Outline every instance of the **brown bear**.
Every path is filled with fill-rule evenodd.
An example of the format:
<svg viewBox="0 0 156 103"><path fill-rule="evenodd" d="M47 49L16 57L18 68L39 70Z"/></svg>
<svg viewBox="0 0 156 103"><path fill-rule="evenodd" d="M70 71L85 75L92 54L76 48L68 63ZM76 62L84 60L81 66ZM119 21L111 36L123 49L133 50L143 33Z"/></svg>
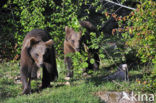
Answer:
<svg viewBox="0 0 156 103"><path fill-rule="evenodd" d="M82 33L80 32L75 32L73 29L66 26L65 29L66 34L64 42L64 55L65 55L64 59L65 65L68 70L67 75L67 77L72 77L73 75L73 70L72 61L71 57L67 56L67 54L72 53L79 51L81 53L83 51L87 52L86 51L84 45L84 43L87 47L88 46L92 44L89 44L86 42L91 40L90 37L89 33L86 34L82 36ZM93 49L89 48L87 51L88 55L88 61L87 59L88 67L83 69L83 72L88 72L89 70L93 70L95 71L99 69L99 64L100 60L98 54L98 49ZM84 21L80 22L81 26L85 28L88 28L86 29L91 31L96 29L94 29L95 27L89 22ZM90 61L92 58L96 61L92 64L91 65Z"/></svg>
<svg viewBox="0 0 156 103"><path fill-rule="evenodd" d="M57 68L56 63L55 50L54 48L52 39L50 39L50 37L46 31L39 29L35 29L31 31L25 36L21 52L20 65L20 71L21 79L23 87L23 94L27 94L31 93L31 80L37 77L37 72L38 68L43 68L42 85L42 86L40 87L45 88L49 86L50 86L50 82L56 80L58 76Z"/></svg>
<svg viewBox="0 0 156 103"><path fill-rule="evenodd" d="M66 26L65 28L66 36L65 34L64 47L64 53L65 57L64 58L64 62L66 66L66 67L68 70L67 77L72 77L73 75L73 70L72 61L71 57L67 56L67 54L73 53L79 51L80 50L80 46L81 32L75 32L73 29Z"/></svg>

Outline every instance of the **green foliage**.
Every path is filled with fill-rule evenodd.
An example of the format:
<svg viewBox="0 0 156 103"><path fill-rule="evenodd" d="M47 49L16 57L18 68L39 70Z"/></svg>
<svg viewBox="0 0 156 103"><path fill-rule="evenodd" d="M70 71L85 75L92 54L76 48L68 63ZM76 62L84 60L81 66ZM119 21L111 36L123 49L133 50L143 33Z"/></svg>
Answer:
<svg viewBox="0 0 156 103"><path fill-rule="evenodd" d="M0 4L1 2L0 7L1 5L0 10L0 32L1 30L0 38L1 42L0 40L0 58L5 59L12 59L14 56L16 52L15 48L16 50L15 45L16 41L14 37L14 33L15 33L17 29L16 30L16 25L15 18L17 18L13 15L14 11L14 10L11 9L13 8L11 4L9 7L6 3L7 3L7 0L4 1L1 1Z"/></svg>
<svg viewBox="0 0 156 103"><path fill-rule="evenodd" d="M56 50L59 56L60 55L62 54L63 42L65 36L64 27L67 26L73 27L74 29L78 29L80 25L79 25L77 17L77 13L79 8L79 5L82 5L81 1L79 1L79 4L75 4L72 0L64 0L60 1L46 0L31 0L33 1L27 0L8 0L8 1L3 7L3 8L10 9L11 6L12 11L13 19L10 18L9 20L11 20L8 22L15 26L13 29L10 29L10 32L14 33L15 37L16 41L17 39L18 47L17 52L19 55L22 44L24 38L27 32L31 31L32 29L39 28L48 31L52 38L55 42ZM9 27L5 29L7 30L10 28Z"/></svg>
<svg viewBox="0 0 156 103"><path fill-rule="evenodd" d="M13 27L17 29L12 29L9 31L14 33L14 38L16 39L17 43L16 54L20 54L21 49L23 40L27 32L31 31L32 29L39 28L48 31L55 43L56 53L57 51L57 57L62 58L63 56L63 43L65 35L65 29L64 31L65 26L67 26L71 27L76 31L80 31L80 25L78 21L81 20L85 20L89 19L90 11L89 7L84 8L84 14L81 14L82 10L82 6L90 4L92 5L97 9L94 11L99 12L103 5L99 5L99 1L98 0L90 1L78 0L80 1L66 0L59 1L51 0L31 0L33 1L27 0L8 0L8 2L2 7L7 9L11 7L12 10L12 14L14 18L9 21L15 26ZM76 68L76 70L84 68L88 66L87 62L86 61L88 57L88 49L99 49L100 47L100 52L99 53L100 57L105 58L105 54L103 52L103 48L100 46L104 46L105 43L103 42L104 38L105 37L103 33L92 33L94 32L90 33L90 41L86 41L88 45L89 44L85 51L80 54L76 54L73 58L74 68ZM101 23L105 23L103 22L108 19L104 18L100 19L100 17L96 17L98 18L92 18L98 21L99 25L96 26L100 28ZM82 31L82 35L86 35L86 31L85 29L81 29ZM92 64L95 60L91 59L90 61ZM81 15L79 14L84 15L80 18L81 17L77 17ZM89 57L92 59L92 55Z"/></svg>
<svg viewBox="0 0 156 103"><path fill-rule="evenodd" d="M57 57L62 58L63 56L63 45L65 34L65 29L64 31L65 26L67 26L71 27L76 31L80 31L80 26L78 18L82 6L85 4L85 5L89 3L96 4L96 0L91 2L92 1L85 1L81 0L77 1L69 0L61 0L59 1L53 0L8 0L4 6L3 7L3 8L8 9L12 9L11 14L14 18L10 18L8 22L12 25L13 25L9 32L13 33L17 44L15 54L20 54L21 49L23 40L26 34L27 33L33 29L37 28L42 29L48 31L55 43L56 53L57 51ZM83 55L77 54L76 54L74 59L73 59L76 70L79 68L84 68L88 66L87 62L86 64L87 57L85 53L85 51ZM94 38L91 43L94 44L94 42L98 42ZM87 14L89 14L89 9L87 8L83 11L88 11ZM97 44L91 47L94 48L98 48ZM85 29L82 30L83 34L81 35L85 35ZM84 19L88 17L87 16L85 16L80 19ZM6 32L9 28L9 26L8 26L4 32ZM80 59L83 60L82 63L80 63ZM92 38L96 37L94 35ZM76 65L76 61L79 61L77 63ZM10 16L9 12L8 15ZM78 65L81 64L83 64L82 65Z"/></svg>
<svg viewBox="0 0 156 103"><path fill-rule="evenodd" d="M96 21L95 26L99 29L104 22L109 19L111 15L103 9L103 4L100 4L98 0L88 0L90 1L84 0L75 1L71 0L59 0L61 1L53 0L8 0L2 7L2 9L11 10L6 13L5 17L1 15L3 21L2 22L5 26L4 30L2 33L4 36L8 34L7 39L12 33L17 45L13 50L4 50L7 51L15 51L10 54L20 54L21 49L23 40L27 32L31 31L32 29L39 28L48 31L54 41L58 59L63 58L63 43L65 35L65 29L64 31L65 26L71 26L75 31L79 31L80 27L79 20L88 20L92 21ZM113 36L106 39L104 34L101 32L91 32L89 36L90 36L90 41L84 41L88 44L85 48L85 51L76 54L72 56L73 60L74 70L81 74L82 69L88 67L87 60L89 56L90 62L92 65L95 61L91 58L94 56L89 54L88 49L100 49L96 52L99 54L101 60L106 58L112 62L118 62L125 61L125 55L126 55L132 52L134 54L133 50L137 50L137 56L141 57L143 62L151 61L155 63L156 56L155 43L156 45L155 34L155 4L151 1L144 1L143 5L139 6L135 14L129 17L128 23L129 25L124 28L128 28L127 32L123 34L124 40L121 40L121 37ZM4 43L0 42L0 46L6 44L8 44L1 48L12 47L10 42ZM117 47L112 49L112 46L108 44L112 42L116 43ZM94 11L98 14L102 14L104 16L100 17L101 16L94 17ZM83 37L86 33L85 28L81 29ZM130 47L128 47L124 46L125 40ZM95 10L91 12L92 6ZM116 12L112 8L111 12ZM8 24L4 23L6 20ZM132 34L133 32L133 36L128 34ZM84 13L81 14L82 10ZM133 28L130 27L132 24ZM124 3L124 0L121 1ZM91 6L89 7L85 5Z"/></svg>
<svg viewBox="0 0 156 103"><path fill-rule="evenodd" d="M72 60L74 74L76 74L76 76L77 76L83 72L83 69L88 67L87 58L88 60L87 54L85 53L83 53L83 55L79 53L81 52L76 52L74 53L70 53L66 55L66 56L71 58Z"/></svg>
<svg viewBox="0 0 156 103"><path fill-rule="evenodd" d="M142 90L146 91L150 92L148 91L155 93L156 91L156 78L155 80L156 76L156 65L154 65L153 69L150 75L145 75L142 83L144 85L142 89Z"/></svg>
<svg viewBox="0 0 156 103"><path fill-rule="evenodd" d="M83 17L77 17L81 12L82 7L85 5L92 5L96 9L95 12L107 15L107 16L92 18L93 19L98 22L96 26L99 29L103 23L104 24L106 20L110 19L110 15L104 10L102 10L102 5L99 4L99 0L7 0L7 2L0 8L1 28L0 27L1 33L0 37L5 37L5 42L1 41L0 44L0 56L6 53L1 53L1 51L8 51L9 57L11 53L12 54L20 54L21 49L23 40L27 32L31 31L32 29L39 28L48 31L54 41L57 54L57 64L59 75L58 82L53 83L54 88L49 88L44 90L39 93L35 93L31 95L25 96L27 95L21 96L20 95L22 91L21 84L17 84L15 79L19 73L19 68L17 63L7 63L2 66L0 64L0 102L4 100L5 103L17 103L26 102L39 103L43 102L47 103L52 102L84 102L101 102L92 93L98 90L130 90L135 90L151 92L155 92L156 88L156 81L155 79L156 75L156 71L155 67L150 75L145 76L141 82L143 85L138 84L134 81L129 83L125 83L121 82L120 84L125 86L121 87L111 82L104 82L98 78L101 76L105 76L101 73L110 73L110 71L106 71L106 69L100 69L99 77L92 77L82 81L80 80L74 81L75 77L70 81L72 86L64 86L65 68L63 59L63 43L65 35L65 26L72 27L75 31L79 31L80 27L79 20L87 20L91 18L88 15L91 15L90 11L90 7L84 9L84 13ZM90 62L92 65L95 61L92 56L94 55L88 55L88 49L99 49L98 53L102 61L105 61L100 65L111 65L117 62L125 61L125 55L130 54L135 54L133 50L137 51L137 56L141 58L143 62L156 62L156 50L155 19L155 8L155 2L151 1L144 0L143 5L139 6L137 10L129 16L128 15L127 27L124 27L129 30L123 34L123 38L116 36L110 36L110 38L105 38L104 34L100 32L96 33L92 32L90 34L90 41L86 41L87 45L81 53L77 52L75 54L71 54L68 56L72 57L74 69L74 74L81 74L84 68L88 67L87 61L90 56ZM36 89L38 85L36 81L32 81L32 89ZM13 37L14 43L17 43L17 47L12 46L11 42ZM83 27L82 31L82 35L86 35L86 31ZM115 43L117 47L111 45L108 43ZM5 48L13 48L15 49L1 50ZM123 4L125 0L121 0ZM6 10L5 13L1 11ZM126 40L126 47L124 44ZM135 75L130 73L131 76Z"/></svg>
<svg viewBox="0 0 156 103"><path fill-rule="evenodd" d="M155 17L156 9L156 3L153 1L149 0L142 3L142 5L139 5L136 11L135 11L130 14L132 15L128 17L128 26L126 27L124 27L128 29L128 32L127 32L122 35L126 38L127 42L126 44L130 46L136 50L137 50L137 56L141 58L142 62L151 62L156 63L156 33L155 35L156 29L156 24L155 26L156 20L156 15Z"/></svg>

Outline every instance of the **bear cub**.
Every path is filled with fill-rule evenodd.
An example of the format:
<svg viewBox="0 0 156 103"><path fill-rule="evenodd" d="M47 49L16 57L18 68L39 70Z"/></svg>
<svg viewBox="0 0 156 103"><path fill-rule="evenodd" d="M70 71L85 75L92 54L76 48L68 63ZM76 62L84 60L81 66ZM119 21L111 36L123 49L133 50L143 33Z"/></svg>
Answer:
<svg viewBox="0 0 156 103"><path fill-rule="evenodd" d="M79 32L76 32L71 28L67 26L65 28L66 36L65 34L64 47L64 62L66 67L68 71L67 73L67 77L73 77L73 73L72 58L68 56L67 55L67 54L74 53L78 51L80 51L80 46L81 34L83 33Z"/></svg>
<svg viewBox="0 0 156 103"><path fill-rule="evenodd" d="M57 69L56 64L55 50L53 45L53 41L48 34L48 33L43 30L39 29L35 29L27 33L27 34L24 39L22 48L21 52L20 65L20 74L23 87L23 94L27 94L31 93L31 80L37 78L37 74L38 68L42 68L43 69L42 84L41 88L45 88L49 86L50 86L50 82L56 80L58 77L58 73Z"/></svg>

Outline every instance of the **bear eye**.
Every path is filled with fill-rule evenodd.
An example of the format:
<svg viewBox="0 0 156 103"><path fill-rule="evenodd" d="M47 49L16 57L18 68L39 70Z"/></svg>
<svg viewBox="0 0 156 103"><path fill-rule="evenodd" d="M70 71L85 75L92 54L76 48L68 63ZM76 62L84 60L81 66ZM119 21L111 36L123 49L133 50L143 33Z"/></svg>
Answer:
<svg viewBox="0 0 156 103"><path fill-rule="evenodd" d="M73 43L76 41L72 40L72 44Z"/></svg>

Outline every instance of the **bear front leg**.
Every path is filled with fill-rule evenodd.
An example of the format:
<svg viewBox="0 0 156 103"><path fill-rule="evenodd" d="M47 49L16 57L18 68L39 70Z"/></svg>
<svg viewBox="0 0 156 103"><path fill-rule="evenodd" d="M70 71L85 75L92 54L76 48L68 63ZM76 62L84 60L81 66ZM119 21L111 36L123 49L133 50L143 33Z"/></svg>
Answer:
<svg viewBox="0 0 156 103"><path fill-rule="evenodd" d="M33 80L34 79L38 79L37 75L38 69L39 68L35 65L34 65L32 70L31 73L31 79Z"/></svg>
<svg viewBox="0 0 156 103"><path fill-rule="evenodd" d="M22 94L30 94L31 92L31 85L30 82L31 84L31 79L26 76L26 73L23 73L21 70L21 79L23 87L23 91Z"/></svg>
<svg viewBox="0 0 156 103"><path fill-rule="evenodd" d="M50 73L49 73L47 68L44 66L43 69L43 73L42 84L41 88L44 89L42 88L46 88L50 86Z"/></svg>
<svg viewBox="0 0 156 103"><path fill-rule="evenodd" d="M69 77L73 77L73 73L72 60L70 57L65 57L64 61L65 63L65 65L67 69L67 75L65 76Z"/></svg>

